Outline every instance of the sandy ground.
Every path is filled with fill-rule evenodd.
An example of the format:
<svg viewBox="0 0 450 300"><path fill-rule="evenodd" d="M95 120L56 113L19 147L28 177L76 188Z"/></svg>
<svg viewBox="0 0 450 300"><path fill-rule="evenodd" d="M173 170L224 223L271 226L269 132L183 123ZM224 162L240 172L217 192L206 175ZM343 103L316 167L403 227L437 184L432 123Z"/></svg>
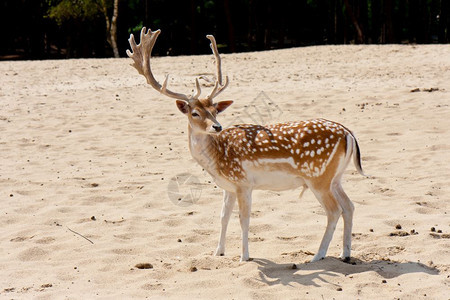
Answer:
<svg viewBox="0 0 450 300"><path fill-rule="evenodd" d="M299 191L276 192L258 191L254 192L250 233L250 262L240 263L240 227L236 207L229 225L226 256L212 257L219 235L222 192L190 157L187 141L187 121L177 110L173 101L152 90L126 59L0 62L0 137L1 153L0 176L0 299L177 298L185 297L231 299L450 299L450 45L415 46L331 46L299 48L266 52L223 55L223 71L230 76L230 86L217 100L234 99L235 103L221 117L222 124L243 123L263 123L324 117L344 124L358 135L365 170L372 178L363 178L350 165L344 179L344 187L355 205L352 261L348 264L338 260L342 245L342 219L338 225L326 259L315 263L308 263L317 250L326 224L324 212L310 191L299 200ZM191 92L195 76L213 77L213 57L207 56L154 58L153 67L157 79L171 73L170 88L180 92ZM177 194L191 196L180 202L172 201ZM151 264L150 269L138 269L137 264Z"/></svg>

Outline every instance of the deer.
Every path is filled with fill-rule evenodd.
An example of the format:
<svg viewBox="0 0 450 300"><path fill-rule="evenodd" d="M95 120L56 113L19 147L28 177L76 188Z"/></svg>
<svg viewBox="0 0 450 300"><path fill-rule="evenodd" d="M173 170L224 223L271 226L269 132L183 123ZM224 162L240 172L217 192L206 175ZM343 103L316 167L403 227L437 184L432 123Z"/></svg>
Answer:
<svg viewBox="0 0 450 300"><path fill-rule="evenodd" d="M215 58L216 72L214 85L211 92L205 97L201 97L201 89L198 78L195 79L195 91L191 94L183 94L172 91L167 87L169 74L162 85L156 80L152 72L150 63L152 50L161 30L152 31L143 27L140 34L140 43L136 44L134 34L130 34L129 43L132 51L127 50L127 54L133 61L132 66L142 75L153 89L170 98L174 98L178 110L188 118L188 140L190 153L194 159L213 179L218 187L223 188L223 203L220 216L221 224L220 236L214 256L224 256L225 246L227 228L236 200L238 204L242 244L240 262L251 260L249 254L248 239L253 190L264 190L281 191L299 188L310 189L326 212L327 225L318 250L310 262L324 259L339 219L342 214L344 224L343 235L343 248L340 258L346 262L350 261L354 205L344 191L341 182L342 177L352 157L357 171L364 176L359 145L355 136L351 131L339 123L320 118L302 121L280 123L268 125L237 124L224 129L217 119L218 115L225 111L234 101L226 100L214 103L213 99L223 92L229 83L228 76L222 77L221 60L214 35L206 35Z"/></svg>

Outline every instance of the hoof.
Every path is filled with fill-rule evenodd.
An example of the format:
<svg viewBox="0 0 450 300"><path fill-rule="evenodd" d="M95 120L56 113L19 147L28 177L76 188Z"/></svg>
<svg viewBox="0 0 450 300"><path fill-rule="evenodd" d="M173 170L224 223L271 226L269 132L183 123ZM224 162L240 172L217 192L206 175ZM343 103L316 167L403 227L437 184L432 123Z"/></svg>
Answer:
<svg viewBox="0 0 450 300"><path fill-rule="evenodd" d="M351 257L344 257L346 258L341 258L343 262L349 264L354 265L358 264L354 261L351 261Z"/></svg>
<svg viewBox="0 0 450 300"><path fill-rule="evenodd" d="M325 258L323 257L325 256L319 255L316 254L310 262L316 262Z"/></svg>
<svg viewBox="0 0 450 300"><path fill-rule="evenodd" d="M220 249L217 249L214 254L214 256L224 256L224 251Z"/></svg>
<svg viewBox="0 0 450 300"><path fill-rule="evenodd" d="M251 261L252 259L247 256L248 257L241 257L240 262L242 262Z"/></svg>

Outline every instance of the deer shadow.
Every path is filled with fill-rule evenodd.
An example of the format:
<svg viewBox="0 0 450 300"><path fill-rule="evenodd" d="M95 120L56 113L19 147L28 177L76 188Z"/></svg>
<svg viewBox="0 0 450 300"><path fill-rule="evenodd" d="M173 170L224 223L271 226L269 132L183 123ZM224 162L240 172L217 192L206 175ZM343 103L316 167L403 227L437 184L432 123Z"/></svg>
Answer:
<svg viewBox="0 0 450 300"><path fill-rule="evenodd" d="M291 283L298 283L302 285L320 287L317 281L330 284L325 277L336 277L341 275L348 276L355 274L373 271L377 273L382 277L386 279L391 279L409 273L423 273L431 275L438 275L440 270L428 266L418 262L398 262L387 260L381 260L363 261L353 257L350 262L344 262L338 258L328 257L323 260L313 263L305 263L295 264L280 264L266 259L254 258L253 262L258 264L259 276L259 280L270 286L275 285L291 285Z"/></svg>

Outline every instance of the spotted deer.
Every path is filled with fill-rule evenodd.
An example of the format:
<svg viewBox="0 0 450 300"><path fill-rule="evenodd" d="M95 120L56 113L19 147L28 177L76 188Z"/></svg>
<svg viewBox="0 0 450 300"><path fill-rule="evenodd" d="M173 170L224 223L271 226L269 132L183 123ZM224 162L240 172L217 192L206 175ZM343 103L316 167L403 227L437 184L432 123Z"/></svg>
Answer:
<svg viewBox="0 0 450 300"><path fill-rule="evenodd" d="M232 210L237 198L239 209L239 216L242 233L242 246L241 261L249 261L248 234L253 190L268 190L281 191L301 187L310 189L323 207L327 215L327 226L318 251L311 261L317 261L325 257L338 220L342 213L344 224L343 247L341 259L350 260L352 225L354 206L342 188L341 179L352 157L357 170L360 174L364 175L361 165L359 146L353 133L341 124L323 119L281 123L267 126L245 124L223 129L216 117L231 105L234 101L221 101L216 103L212 102L228 85L228 77L222 78L221 62L215 39L212 35L207 35L216 62L216 77L214 86L210 94L204 98L200 98L201 90L198 79L195 80L195 92L191 95L176 93L167 88L168 75L162 85L154 78L150 64L152 50L161 31L147 31L145 27L141 30L140 43L136 44L134 37L131 33L129 40L132 51L127 50L127 54L135 62L132 64L154 89L167 96L176 99L177 108L188 118L188 138L191 155L213 178L218 186L223 189L223 205L221 213L221 232L215 255L224 255L226 232Z"/></svg>

